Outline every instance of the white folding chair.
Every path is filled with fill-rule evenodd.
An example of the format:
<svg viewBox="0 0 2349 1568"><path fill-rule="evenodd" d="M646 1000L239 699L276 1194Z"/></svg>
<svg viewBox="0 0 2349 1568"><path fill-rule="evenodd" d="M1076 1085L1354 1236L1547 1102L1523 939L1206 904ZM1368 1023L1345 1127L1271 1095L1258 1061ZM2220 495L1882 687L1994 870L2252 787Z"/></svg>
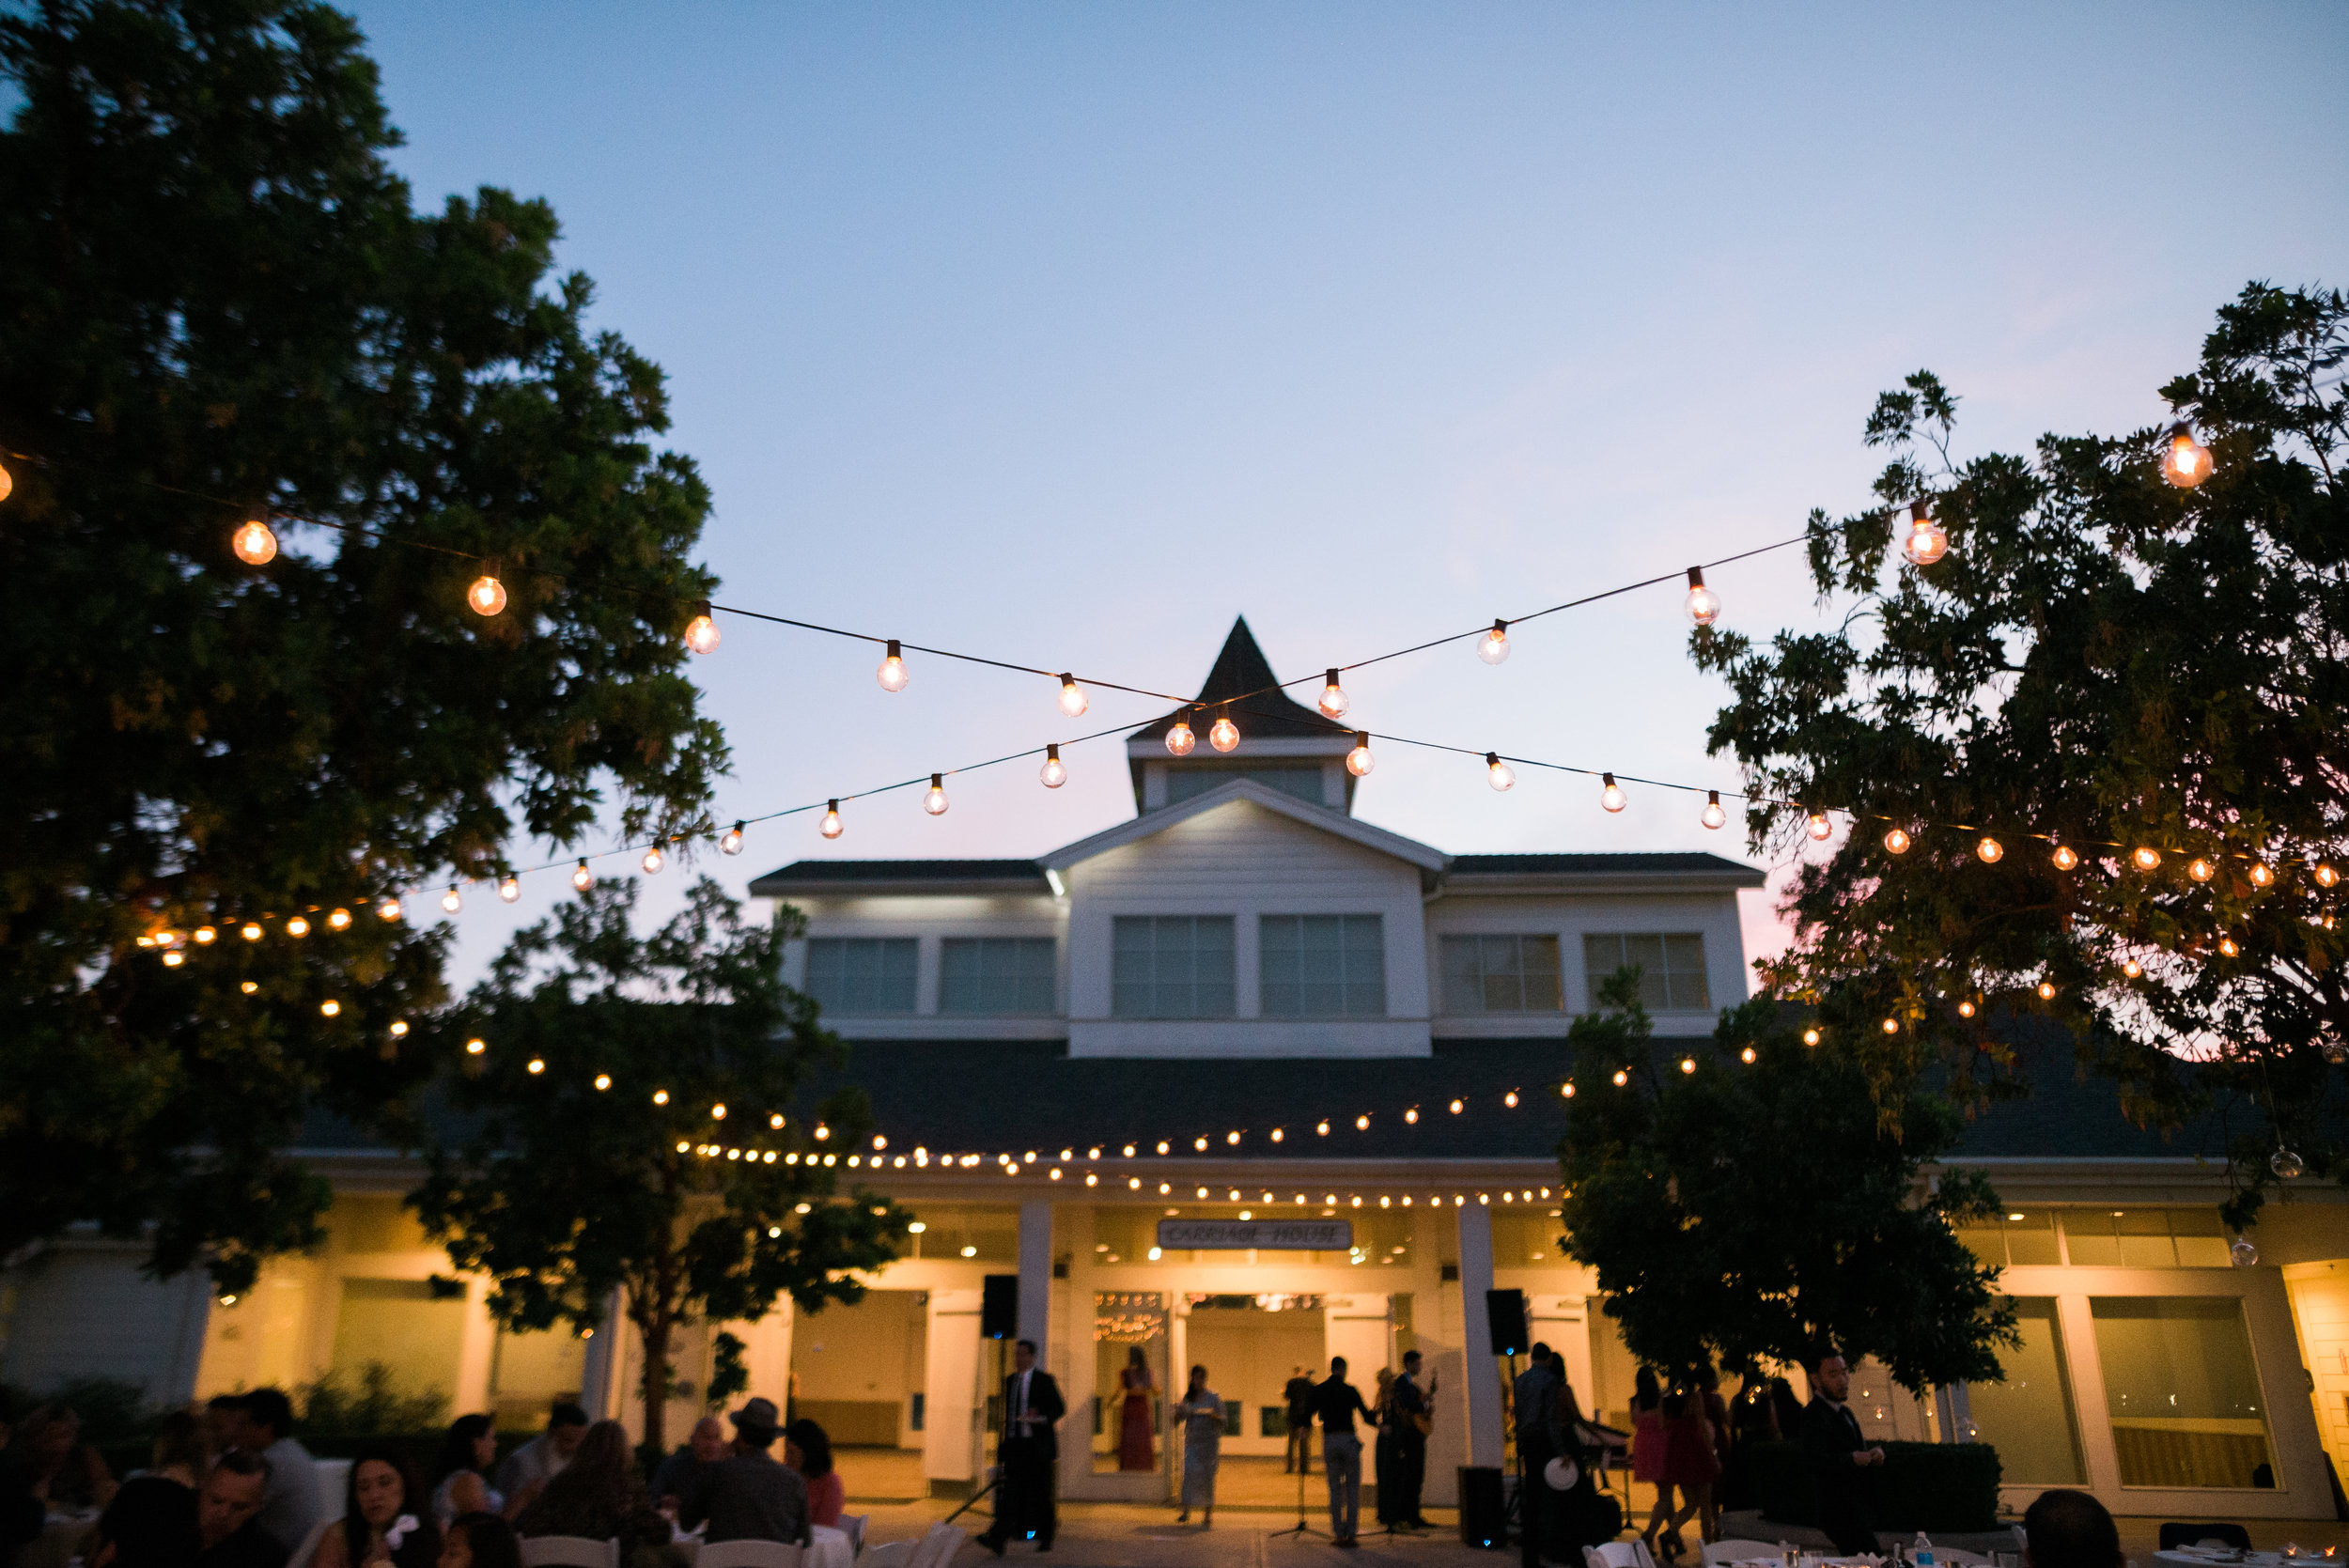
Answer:
<svg viewBox="0 0 2349 1568"><path fill-rule="evenodd" d="M958 1529L942 1522L932 1527L921 1539L910 1561L909 1568L944 1568L969 1538Z"/></svg>
<svg viewBox="0 0 2349 1568"><path fill-rule="evenodd" d="M616 1539L598 1539L552 1535L522 1538L519 1544L521 1568L618 1568L618 1544Z"/></svg>
<svg viewBox="0 0 2349 1568"><path fill-rule="evenodd" d="M1653 1568L1652 1562L1648 1560L1643 1542L1635 1540L1630 1542L1612 1541L1584 1548L1587 1568Z"/></svg>
<svg viewBox="0 0 2349 1568"><path fill-rule="evenodd" d="M921 1542L914 1540L901 1540L873 1546L868 1554L859 1560L866 1568L910 1568L914 1553Z"/></svg>
<svg viewBox="0 0 2349 1568"><path fill-rule="evenodd" d="M852 1554L861 1557L863 1550L866 1529L870 1515L863 1514L851 1514L843 1513L840 1527L849 1538Z"/></svg>
<svg viewBox="0 0 2349 1568"><path fill-rule="evenodd" d="M1767 1560L1777 1560L1781 1555L1778 1546L1758 1541L1747 1539L1725 1539L1706 1544L1703 1547L1703 1561L1710 1568L1722 1564Z"/></svg>
<svg viewBox="0 0 2349 1568"><path fill-rule="evenodd" d="M703 1545L695 1557L696 1568L801 1568L802 1550L798 1545L746 1539Z"/></svg>

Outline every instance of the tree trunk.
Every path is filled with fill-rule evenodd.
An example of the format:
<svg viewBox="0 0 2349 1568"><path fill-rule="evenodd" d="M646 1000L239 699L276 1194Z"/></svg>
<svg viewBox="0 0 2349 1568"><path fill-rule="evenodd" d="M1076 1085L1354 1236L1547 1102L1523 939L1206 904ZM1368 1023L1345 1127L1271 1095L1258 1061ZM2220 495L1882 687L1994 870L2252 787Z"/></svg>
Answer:
<svg viewBox="0 0 2349 1568"><path fill-rule="evenodd" d="M639 1320L643 1355L641 1391L644 1406L644 1441L656 1453L666 1454L664 1421L670 1367L669 1354L673 1338L673 1320L666 1312L657 1312Z"/></svg>

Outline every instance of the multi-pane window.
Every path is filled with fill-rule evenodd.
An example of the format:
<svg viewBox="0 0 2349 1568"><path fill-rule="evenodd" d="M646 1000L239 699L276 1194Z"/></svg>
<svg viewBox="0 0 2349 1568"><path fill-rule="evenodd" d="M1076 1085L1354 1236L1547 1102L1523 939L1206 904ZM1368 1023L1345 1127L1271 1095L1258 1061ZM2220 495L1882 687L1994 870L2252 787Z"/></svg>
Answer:
<svg viewBox="0 0 2349 1568"><path fill-rule="evenodd" d="M1554 936L1459 936L1441 939L1444 1012L1457 1017L1501 1013L1557 1012L1563 1007L1559 939Z"/></svg>
<svg viewBox="0 0 2349 1568"><path fill-rule="evenodd" d="M1056 941L1049 938L946 939L942 944L939 1007L941 1014L971 1016L1037 1016L1054 1012Z"/></svg>
<svg viewBox="0 0 2349 1568"><path fill-rule="evenodd" d="M1369 915L1268 915L1260 917L1260 1013L1267 1017L1377 1017L1386 1015L1381 916Z"/></svg>
<svg viewBox="0 0 2349 1568"><path fill-rule="evenodd" d="M1235 922L1232 916L1120 916L1113 919L1112 1016L1123 1017L1159 1018L1215 1018L1235 1017Z"/></svg>
<svg viewBox="0 0 2349 1568"><path fill-rule="evenodd" d="M919 946L915 938L894 939L812 939L807 942L806 988L826 1014L849 1017L914 1013Z"/></svg>
<svg viewBox="0 0 2349 1568"><path fill-rule="evenodd" d="M1710 1007L1702 934L1587 934L1584 939L1590 1009L1598 1010L1600 986L1623 967L1635 965L1641 970L1640 1000L1647 1010L1703 1010Z"/></svg>

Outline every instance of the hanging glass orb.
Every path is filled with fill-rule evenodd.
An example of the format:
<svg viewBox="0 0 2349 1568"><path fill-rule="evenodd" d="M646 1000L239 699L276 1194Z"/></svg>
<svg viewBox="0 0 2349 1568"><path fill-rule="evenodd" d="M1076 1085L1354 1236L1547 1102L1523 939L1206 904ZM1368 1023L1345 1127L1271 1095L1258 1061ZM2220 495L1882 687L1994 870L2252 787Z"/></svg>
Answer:
<svg viewBox="0 0 2349 1568"><path fill-rule="evenodd" d="M2271 1170L2279 1179L2288 1180L2296 1178L2304 1173L2305 1166L2301 1157L2288 1147L2280 1146L2271 1155L2269 1162Z"/></svg>

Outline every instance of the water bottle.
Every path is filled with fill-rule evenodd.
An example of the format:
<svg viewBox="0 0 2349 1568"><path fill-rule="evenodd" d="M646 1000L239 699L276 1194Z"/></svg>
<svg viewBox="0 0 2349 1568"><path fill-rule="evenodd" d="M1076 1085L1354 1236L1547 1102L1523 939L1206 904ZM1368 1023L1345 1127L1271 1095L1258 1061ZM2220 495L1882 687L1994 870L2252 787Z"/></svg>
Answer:
<svg viewBox="0 0 2349 1568"><path fill-rule="evenodd" d="M1916 1568L1935 1568L1935 1553L1926 1533L1921 1530L1917 1534L1914 1545L1913 1560Z"/></svg>

